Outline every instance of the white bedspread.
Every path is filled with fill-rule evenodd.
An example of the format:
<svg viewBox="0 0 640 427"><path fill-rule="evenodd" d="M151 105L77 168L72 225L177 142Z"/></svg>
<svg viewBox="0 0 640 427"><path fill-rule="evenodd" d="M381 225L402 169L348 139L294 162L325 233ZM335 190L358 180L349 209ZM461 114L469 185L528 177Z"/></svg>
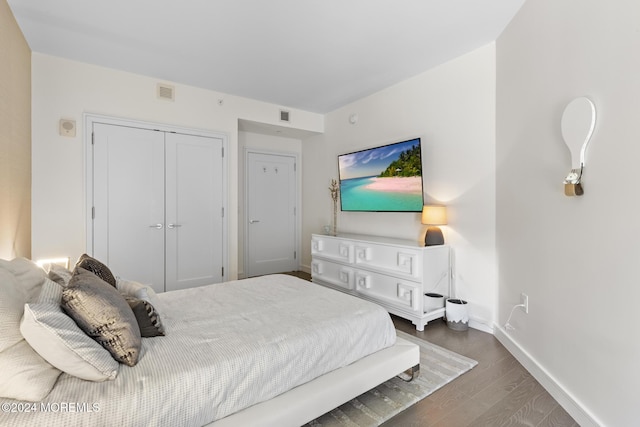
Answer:
<svg viewBox="0 0 640 427"><path fill-rule="evenodd" d="M36 411L17 413L0 412L0 425L66 426L87 425L131 426L200 426L277 395L327 372L337 369L378 350L392 345L395 341L395 330L387 312L377 305L286 275L273 275L159 294L162 305L159 310L167 330L167 337L143 338L142 355L136 367L121 365L118 377L113 381L93 384L62 373L53 390L44 402L35 404ZM3 404L16 401L0 399Z"/></svg>

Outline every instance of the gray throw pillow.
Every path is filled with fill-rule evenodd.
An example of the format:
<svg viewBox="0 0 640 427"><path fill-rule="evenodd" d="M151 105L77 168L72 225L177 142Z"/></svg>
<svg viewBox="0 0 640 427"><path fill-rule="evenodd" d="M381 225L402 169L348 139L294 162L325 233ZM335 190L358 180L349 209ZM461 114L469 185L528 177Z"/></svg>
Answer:
<svg viewBox="0 0 640 427"><path fill-rule="evenodd" d="M83 268L94 274L115 288L116 286L116 280L110 269L106 265L94 258L84 253L78 260L75 267Z"/></svg>
<svg viewBox="0 0 640 427"><path fill-rule="evenodd" d="M109 351L115 360L129 366L134 366L138 360L141 344L140 330L135 317L124 297L120 295L116 289L94 274L77 266L68 286L64 290L62 296L62 306L64 310L78 325L85 333L99 343Z"/></svg>
<svg viewBox="0 0 640 427"><path fill-rule="evenodd" d="M132 310L139 326L142 337L146 337L165 336L165 330L158 314L152 304L148 301L129 296L125 296L125 298Z"/></svg>

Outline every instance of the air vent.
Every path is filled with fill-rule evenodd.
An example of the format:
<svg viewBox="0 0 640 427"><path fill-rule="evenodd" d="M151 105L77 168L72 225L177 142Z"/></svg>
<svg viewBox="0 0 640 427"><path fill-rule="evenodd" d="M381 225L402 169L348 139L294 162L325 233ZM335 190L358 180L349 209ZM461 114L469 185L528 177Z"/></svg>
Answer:
<svg viewBox="0 0 640 427"><path fill-rule="evenodd" d="M160 99L168 100L170 101L174 101L175 97L175 90L174 86L169 85L160 83L157 86L157 97Z"/></svg>
<svg viewBox="0 0 640 427"><path fill-rule="evenodd" d="M290 120L290 111L280 110L280 121L287 122L291 121Z"/></svg>

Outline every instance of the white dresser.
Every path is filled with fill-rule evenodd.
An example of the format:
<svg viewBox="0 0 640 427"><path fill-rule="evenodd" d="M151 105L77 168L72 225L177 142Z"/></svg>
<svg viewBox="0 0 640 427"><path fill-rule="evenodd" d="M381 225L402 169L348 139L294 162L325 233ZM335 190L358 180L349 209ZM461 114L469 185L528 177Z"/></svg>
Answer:
<svg viewBox="0 0 640 427"><path fill-rule="evenodd" d="M437 293L447 296L449 291L450 277L450 249L447 245L423 247L418 242L382 237L352 234L342 234L334 236L313 234L311 243L312 259L311 265L312 281L377 303L385 308L391 313L412 321L418 331L424 330L424 326L430 321L444 316L444 307L424 313L424 293Z"/></svg>

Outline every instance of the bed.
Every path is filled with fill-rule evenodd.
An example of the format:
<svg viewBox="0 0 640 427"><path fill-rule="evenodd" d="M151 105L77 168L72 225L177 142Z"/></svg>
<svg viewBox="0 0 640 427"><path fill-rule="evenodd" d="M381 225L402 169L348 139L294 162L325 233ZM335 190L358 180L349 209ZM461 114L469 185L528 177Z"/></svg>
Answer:
<svg viewBox="0 0 640 427"><path fill-rule="evenodd" d="M154 295L153 300L166 332L165 336L143 338L137 363L133 366L119 364L116 378L98 382L84 380L64 372L59 373L52 388L45 397L34 402L1 398L0 425L38 426L109 425L148 426L178 425L183 426L300 426L383 382L410 369L416 372L419 361L419 347L397 337L388 313L378 305L287 275L272 275L217 284ZM31 286L23 295L25 302L40 293L38 286ZM0 292L8 292L2 280L10 261L0 265ZM30 282L38 281L32 271ZM4 350L0 344L0 362Z"/></svg>

